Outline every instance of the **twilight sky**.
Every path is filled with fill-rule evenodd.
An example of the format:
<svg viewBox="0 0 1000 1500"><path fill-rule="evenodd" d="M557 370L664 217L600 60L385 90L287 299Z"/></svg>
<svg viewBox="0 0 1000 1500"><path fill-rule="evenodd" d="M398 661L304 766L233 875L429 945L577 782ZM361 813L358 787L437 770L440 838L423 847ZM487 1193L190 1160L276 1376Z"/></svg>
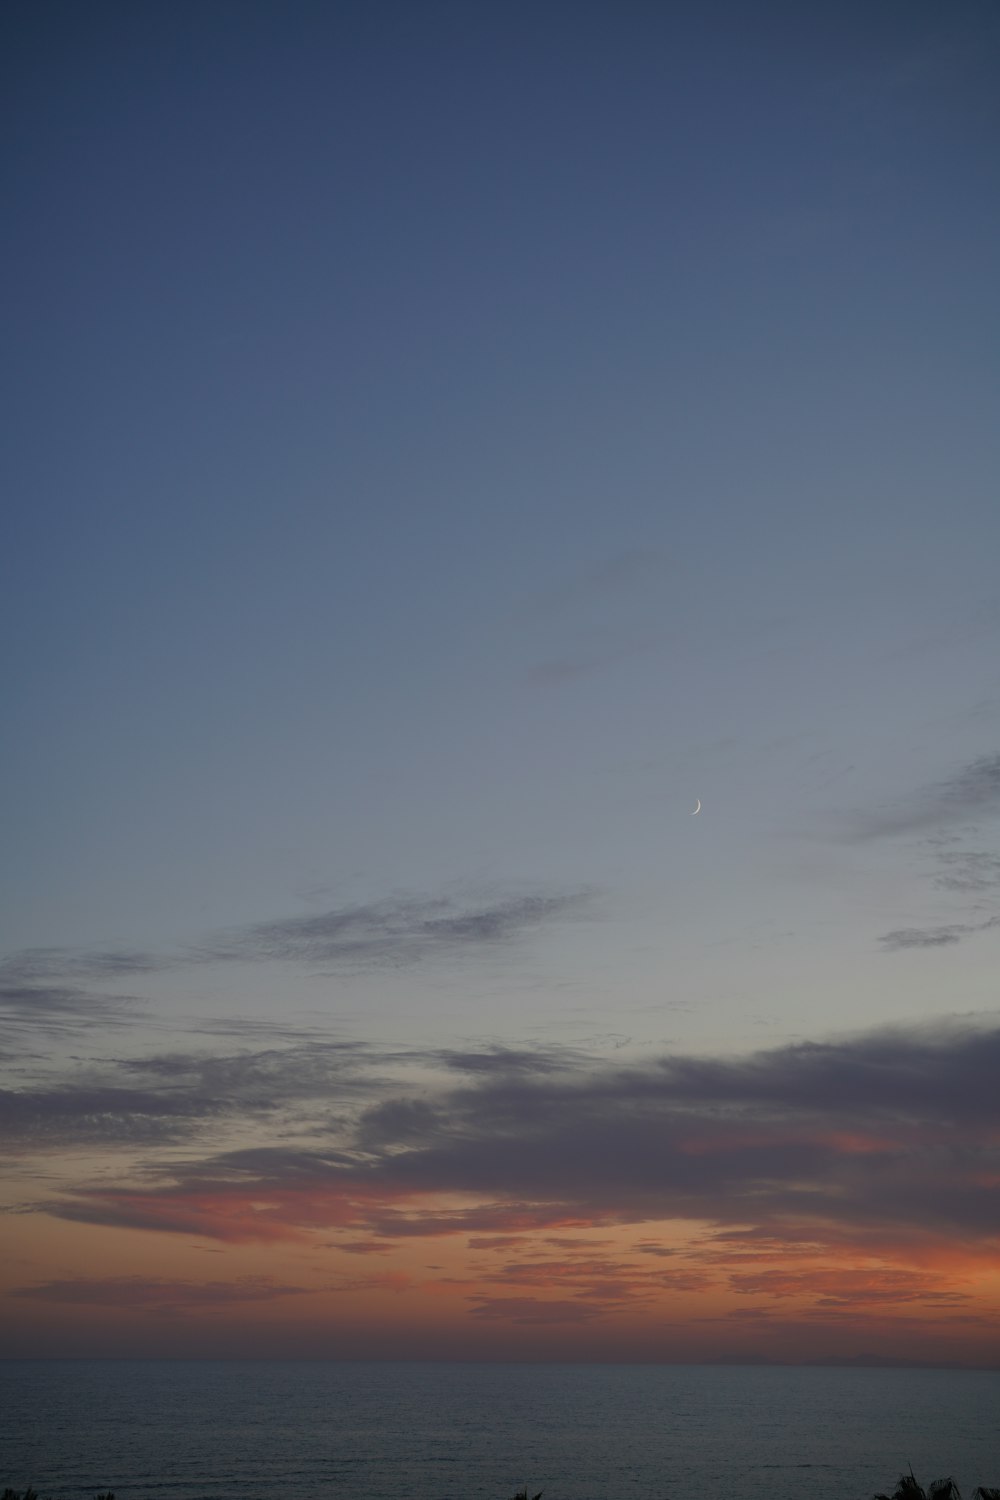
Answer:
<svg viewBox="0 0 1000 1500"><path fill-rule="evenodd" d="M7 1354L274 1354L646 1359L896 1359L1000 1365L1000 328L1000 14L992 0L657 4L641 0L294 0L10 0L3 10L6 339L0 630L5 655L0 960L0 1315Z"/></svg>

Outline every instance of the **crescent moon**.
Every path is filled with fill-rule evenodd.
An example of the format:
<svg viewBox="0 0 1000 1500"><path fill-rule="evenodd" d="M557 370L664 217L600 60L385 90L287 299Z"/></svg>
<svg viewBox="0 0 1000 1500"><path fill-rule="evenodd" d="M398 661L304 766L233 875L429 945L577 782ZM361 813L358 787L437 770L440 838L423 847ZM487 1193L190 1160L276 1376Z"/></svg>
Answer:
<svg viewBox="0 0 1000 1500"><path fill-rule="evenodd" d="M691 815L693 816L698 814L701 810L702 806L701 800L698 798L696 807L693 811Z"/></svg>

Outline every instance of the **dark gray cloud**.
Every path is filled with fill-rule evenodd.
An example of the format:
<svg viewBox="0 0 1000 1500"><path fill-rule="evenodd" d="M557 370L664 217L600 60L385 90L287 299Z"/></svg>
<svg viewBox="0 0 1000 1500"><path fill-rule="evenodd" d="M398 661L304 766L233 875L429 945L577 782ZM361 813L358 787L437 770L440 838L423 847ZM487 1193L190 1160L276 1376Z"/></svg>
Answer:
<svg viewBox="0 0 1000 1500"><path fill-rule="evenodd" d="M860 1110L860 1118L892 1117L913 1109L918 1088L933 1096L923 1100L919 1108L936 1116L990 1110L1000 1119L1000 1102L968 1097L971 1082L987 1083L1000 1062L1000 1031L946 1022L922 1027L880 1029L846 1041L804 1042L733 1058L668 1054L652 1063L611 1068L596 1062L584 1076L561 1080L497 1078L473 1088L451 1092L450 1106L466 1109L485 1127L535 1115L547 1123L553 1107L577 1101L590 1113L627 1106L630 1113L664 1105L695 1109L803 1111L811 1118ZM722 1112L711 1116L724 1126L729 1116Z"/></svg>
<svg viewBox="0 0 1000 1500"><path fill-rule="evenodd" d="M983 921L974 923L954 923L928 928L914 928L898 929L883 935L879 941L885 950L894 951L918 948L936 948L953 945L968 935L989 930L1000 925L1000 917L992 917Z"/></svg>
<svg viewBox="0 0 1000 1500"><path fill-rule="evenodd" d="M978 758L949 778L927 786L887 807L855 815L849 828L855 838L864 839L911 834L938 828L974 824L1000 813L1000 753Z"/></svg>
<svg viewBox="0 0 1000 1500"><path fill-rule="evenodd" d="M400 1078L413 1070L438 1070L482 1080L567 1074L590 1065L584 1054L572 1049L465 1049L394 1049L334 1038L316 1029L288 1028L285 1043L219 1053L177 1049L137 1058L108 1056L77 1064L58 1079L0 1092L0 1138L21 1151L97 1142L123 1149L190 1142L226 1121L268 1131L351 1141L363 1151L378 1151L393 1143L426 1138L436 1118L435 1103L409 1097ZM263 1146L231 1159L242 1171L247 1159L259 1164L273 1148ZM221 1027L224 1034L244 1032L237 1021ZM259 1036L258 1028L249 1026L248 1040Z"/></svg>
<svg viewBox="0 0 1000 1500"><path fill-rule="evenodd" d="M428 958L451 956L509 944L537 928L581 913L592 898L588 892L578 890L556 893L514 895L479 903L443 898L401 898L309 915L253 924L198 950L198 957L208 962L276 960L357 968L412 965Z"/></svg>
<svg viewBox="0 0 1000 1500"><path fill-rule="evenodd" d="M894 930L880 937L879 942L886 950L894 951L915 948L934 948L956 944L969 929L960 923L949 926L925 929L910 928Z"/></svg>
<svg viewBox="0 0 1000 1500"><path fill-rule="evenodd" d="M145 1088L155 1088L161 1097L178 1096L223 1104L234 1109L274 1109L304 1100L331 1100L352 1090L368 1099L379 1081L372 1074L372 1064L384 1055L351 1041L312 1038L296 1045L222 1054L182 1051L156 1054L145 1058L110 1060L121 1075L140 1080Z"/></svg>
<svg viewBox="0 0 1000 1500"><path fill-rule="evenodd" d="M561 1073L587 1064L589 1060L582 1050L563 1047L528 1049L495 1045L487 1048L461 1051L446 1049L439 1053L440 1060L450 1069L472 1075L546 1074Z"/></svg>
<svg viewBox="0 0 1000 1500"><path fill-rule="evenodd" d="M325 1109L328 1129L334 1128L338 1109L350 1118L386 1086L375 1064L381 1057L360 1044L326 1039L290 1046L218 1055L178 1051L141 1058L112 1058L81 1064L56 1084L0 1091L0 1137L22 1150L98 1143L119 1148L173 1144L195 1140L203 1129L216 1128L221 1121L266 1122L272 1131L303 1115L312 1123L319 1105Z"/></svg>
<svg viewBox="0 0 1000 1500"><path fill-rule="evenodd" d="M383 1243L423 1235L514 1235L541 1228L556 1234L599 1226L677 1218L759 1229L797 1239L835 1236L961 1234L969 1240L1000 1234L1000 1203L991 1185L1000 1171L1000 1027L951 1024L875 1032L841 1042L805 1043L737 1058L666 1056L651 1064L610 1068L600 1058L552 1072L469 1072L466 1084L425 1083L420 1093L383 1077L368 1107L346 1112L327 1144L274 1140L267 1111L280 1105L279 1086L303 1097L319 1085L304 1056L287 1058L287 1074L257 1060L263 1093L246 1092L242 1074L218 1095L244 1104L247 1128L257 1130L259 1143L234 1151L148 1163L143 1187L81 1189L48 1206L62 1217L234 1239L277 1238L336 1226L357 1244L366 1234ZM463 1195L468 1206L441 1208L440 1194Z"/></svg>
<svg viewBox="0 0 1000 1500"><path fill-rule="evenodd" d="M111 996L95 995L88 990L79 990L65 984L17 984L0 982L0 1014L13 1019L42 1022L46 1020L92 1020L97 1017L119 1016L132 1002Z"/></svg>
<svg viewBox="0 0 1000 1500"><path fill-rule="evenodd" d="M128 949L91 951L54 947L26 949L12 954L0 964L0 1017L5 1013L67 1018L77 1012L96 1020L120 1017L128 998L96 995L72 982L105 982L195 964L286 962L356 971L384 967L407 967L424 961L500 951L543 927L583 915L594 899L592 891L574 890L508 893L481 898L403 896L306 915L248 924L165 955Z"/></svg>
<svg viewBox="0 0 1000 1500"><path fill-rule="evenodd" d="M9 1032L37 1031L68 1033L94 1023L113 1026L128 1025L136 1016L139 1003L134 997L120 997L97 994L70 985L34 983L17 980L0 970L0 1026Z"/></svg>
<svg viewBox="0 0 1000 1500"><path fill-rule="evenodd" d="M443 1122L437 1110L424 1100L418 1099L399 1098L386 1101L364 1112L359 1123L358 1140L362 1147L368 1150L376 1150L388 1144L403 1145L413 1142L424 1142L438 1132Z"/></svg>
<svg viewBox="0 0 1000 1500"><path fill-rule="evenodd" d="M991 814L1000 814L1000 756L987 756L973 762L951 778L929 786L887 810L873 811L856 822L854 832L863 838L923 832L927 835L914 847L920 861L930 860L929 878L935 889L963 899L967 914L957 917L953 898L939 921L895 929L878 939L884 951L953 947L970 935L1000 926L1000 915L993 913L984 917L985 900L1000 892L1000 854L989 849L963 847L967 833Z"/></svg>
<svg viewBox="0 0 1000 1500"><path fill-rule="evenodd" d="M9 980L36 983L57 979L110 980L154 972L167 966L170 962L167 958L136 950L124 949L85 950L50 946L22 949L4 960L0 967L0 975Z"/></svg>
<svg viewBox="0 0 1000 1500"><path fill-rule="evenodd" d="M935 881L941 888L964 893L979 894L1000 889L1000 856L982 851L941 850L937 856L940 869Z"/></svg>
<svg viewBox="0 0 1000 1500"><path fill-rule="evenodd" d="M184 1091L173 1094L97 1085L44 1089L0 1090L0 1136L10 1148L47 1149L56 1146L106 1145L126 1148L170 1144L189 1139L201 1123L225 1113L225 1104Z"/></svg>

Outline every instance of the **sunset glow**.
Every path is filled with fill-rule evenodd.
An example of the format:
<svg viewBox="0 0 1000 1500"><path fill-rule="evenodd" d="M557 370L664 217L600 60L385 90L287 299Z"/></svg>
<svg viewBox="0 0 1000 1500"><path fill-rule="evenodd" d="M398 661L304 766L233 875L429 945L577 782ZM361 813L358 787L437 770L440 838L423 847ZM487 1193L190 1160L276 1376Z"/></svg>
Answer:
<svg viewBox="0 0 1000 1500"><path fill-rule="evenodd" d="M880 1032L831 1047L789 1047L730 1061L669 1058L620 1065L549 1046L543 1059L499 1048L410 1059L420 1094L381 1076L390 1059L319 1043L172 1061L168 1071L132 1063L133 1091L124 1104L109 1081L100 1102L65 1092L59 1107L79 1110L78 1129L119 1147L101 1166L67 1143L57 1158L64 1181L34 1205L11 1201L6 1317L23 1350L162 1352L637 1359L913 1359L989 1363L995 1352L1000 1306L994 1184L982 1166L996 1150L992 1100L949 1081L997 1065L1000 1033L956 1027L922 1033ZM252 1101L280 1072L286 1097L280 1142L256 1120ZM224 1108L246 1143L214 1153L196 1120ZM875 1068L880 1088L854 1107L854 1129L836 1129L837 1101ZM312 1113L346 1087L354 1102L337 1132ZM152 1127L174 1137L181 1100L195 1152L152 1139ZM54 1157L35 1148L23 1160L45 1180ZM211 1075L226 1072L230 1098L205 1089ZM147 1138L138 1150L127 1140L140 1110ZM450 1082L427 1083L433 1063L457 1074Z"/></svg>
<svg viewBox="0 0 1000 1500"><path fill-rule="evenodd" d="M1000 530L996 310L999 23L995 4L688 5L641 0L301 0L9 1L3 9L10 304L0 627L5 661L0 894L0 1315L4 1356L268 1357L1000 1366Z"/></svg>

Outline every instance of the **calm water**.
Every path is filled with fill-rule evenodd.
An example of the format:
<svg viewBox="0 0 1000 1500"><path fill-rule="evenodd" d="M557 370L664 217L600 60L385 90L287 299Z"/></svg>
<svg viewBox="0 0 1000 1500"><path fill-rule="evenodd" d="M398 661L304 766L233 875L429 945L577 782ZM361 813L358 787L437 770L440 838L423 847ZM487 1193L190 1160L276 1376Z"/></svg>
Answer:
<svg viewBox="0 0 1000 1500"><path fill-rule="evenodd" d="M921 1481L951 1473L968 1497L977 1484L1000 1484L1000 1373L675 1366L411 1364L311 1362L0 1361L0 1487L33 1485L55 1500L111 1486L120 1500L249 1500L259 1497L352 1500L507 1500L525 1483L551 1500L692 1500L729 1500L869 1500L875 1489L891 1488L899 1470L910 1462Z"/></svg>

